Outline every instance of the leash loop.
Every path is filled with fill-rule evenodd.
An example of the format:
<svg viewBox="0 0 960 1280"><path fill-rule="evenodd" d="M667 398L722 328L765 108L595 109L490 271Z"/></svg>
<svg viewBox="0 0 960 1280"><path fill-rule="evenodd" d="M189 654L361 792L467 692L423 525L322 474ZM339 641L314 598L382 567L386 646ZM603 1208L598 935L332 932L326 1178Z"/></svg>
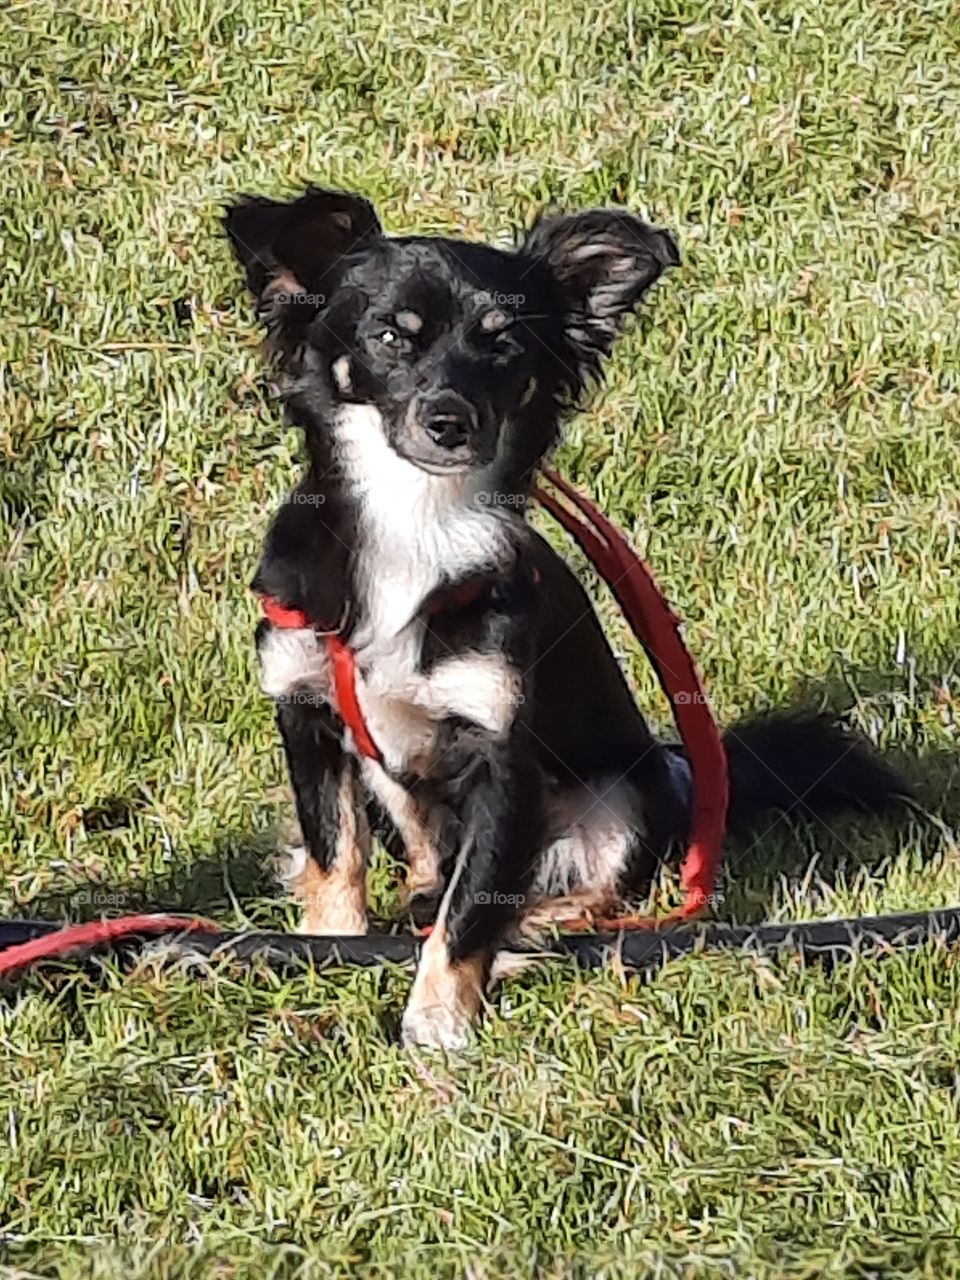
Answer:
<svg viewBox="0 0 960 1280"><path fill-rule="evenodd" d="M646 652L670 705L691 771L692 805L690 835L680 874L684 898L679 907L661 916L641 914L579 922L565 926L577 930L598 927L621 931L660 928L698 916L708 905L717 880L722 854L728 799L728 774L726 754L701 676L682 638L682 626L646 565L620 531L584 496L555 471L545 468L542 475L574 507L576 515L546 488L535 486L534 496L580 546L609 587L632 630Z"/></svg>

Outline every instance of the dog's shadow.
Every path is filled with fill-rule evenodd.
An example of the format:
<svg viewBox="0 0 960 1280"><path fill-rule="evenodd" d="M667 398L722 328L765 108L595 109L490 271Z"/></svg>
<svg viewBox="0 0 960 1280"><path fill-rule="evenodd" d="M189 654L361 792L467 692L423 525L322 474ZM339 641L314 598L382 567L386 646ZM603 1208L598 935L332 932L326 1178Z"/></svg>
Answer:
<svg viewBox="0 0 960 1280"><path fill-rule="evenodd" d="M860 878L875 877L880 888L884 865L899 852L909 848L912 862L925 866L935 862L960 826L960 753L935 749L914 755L901 749L886 756L914 787L917 802L899 816L880 818L854 814L824 821L804 812L802 804L790 815L769 817L747 840L731 841L726 850L722 880L712 913L716 919L749 924L778 915L790 918L792 904L822 914L843 914L845 898ZM290 928L297 915L276 875L276 860L281 837L277 828L255 834L225 835L214 850L159 875L109 885L98 879L73 884L30 900L28 915L40 919L82 922L112 915L159 911L209 915L242 928ZM851 707L850 687L837 681L809 682L783 710L820 709L845 717ZM403 916L395 904L396 865L383 849L379 849L371 873L373 908L394 924ZM866 698L893 687L895 676L872 673L856 677L855 688ZM930 905L941 903L936 882L930 878Z"/></svg>
<svg viewBox="0 0 960 1280"><path fill-rule="evenodd" d="M210 916L224 927L239 930L255 929L289 931L295 926L299 913L279 874L286 827L279 825L254 835L225 836L213 850L191 860L187 854L180 863L161 874L109 883L100 878L76 881L30 899L22 914L32 919L70 923L84 923L106 917L152 913ZM393 928L407 925L393 888L398 880L399 866L386 849L377 846L368 873L372 928Z"/></svg>
<svg viewBox="0 0 960 1280"><path fill-rule="evenodd" d="M108 916L157 912L222 916L228 914L250 916L252 922L277 924L283 905L278 882L274 869L276 841L266 835L241 839L224 838L213 852L175 867L163 874L107 884L101 879L76 882L29 900L29 914L34 918L82 923ZM273 921L257 919L270 914L270 900L276 900L276 917Z"/></svg>

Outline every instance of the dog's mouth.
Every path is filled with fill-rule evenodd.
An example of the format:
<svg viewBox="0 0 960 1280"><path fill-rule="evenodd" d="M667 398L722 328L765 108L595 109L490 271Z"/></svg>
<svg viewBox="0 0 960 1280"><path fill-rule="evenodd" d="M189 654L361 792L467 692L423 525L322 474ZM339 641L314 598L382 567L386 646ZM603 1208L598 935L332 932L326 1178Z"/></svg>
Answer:
<svg viewBox="0 0 960 1280"><path fill-rule="evenodd" d="M481 464L472 451L465 455L458 457L440 455L429 449L418 449L405 442L396 441L393 446L396 454L430 475L445 475L464 474L470 472Z"/></svg>

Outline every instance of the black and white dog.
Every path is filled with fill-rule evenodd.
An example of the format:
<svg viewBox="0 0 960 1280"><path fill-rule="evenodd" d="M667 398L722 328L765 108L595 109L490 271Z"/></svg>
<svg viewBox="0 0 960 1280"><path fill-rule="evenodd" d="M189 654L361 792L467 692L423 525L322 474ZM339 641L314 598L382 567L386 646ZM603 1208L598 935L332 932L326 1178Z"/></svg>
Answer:
<svg viewBox="0 0 960 1280"><path fill-rule="evenodd" d="M257 635L263 687L276 701L302 835L291 874L310 934L357 934L365 931L366 800L372 794L390 817L407 850L410 907L422 918L435 917L403 1021L404 1040L419 1045L461 1047L482 999L496 945L524 913L561 918L566 910L603 912L646 883L670 844L685 835L690 779L682 753L652 739L584 592L567 566L524 520L524 504L538 466L649 287L679 258L672 236L623 210L601 209L540 219L512 252L443 237L387 237L366 199L314 188L290 203L247 197L229 211L225 224L286 377L288 414L305 432L309 459L302 481L272 522L254 586L288 611L295 624L263 622ZM729 736L735 826L770 808L876 806L902 786L866 748L819 721L767 720ZM353 693L374 750L365 749L338 700L325 632L336 632L355 665Z"/></svg>

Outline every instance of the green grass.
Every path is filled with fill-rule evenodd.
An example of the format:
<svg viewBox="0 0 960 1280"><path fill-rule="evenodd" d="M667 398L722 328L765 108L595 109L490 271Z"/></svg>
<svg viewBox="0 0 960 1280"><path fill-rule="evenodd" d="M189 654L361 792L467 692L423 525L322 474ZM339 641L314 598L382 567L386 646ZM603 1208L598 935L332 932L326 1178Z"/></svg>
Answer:
<svg viewBox="0 0 960 1280"><path fill-rule="evenodd" d="M601 0L593 5L414 3L35 3L0 14L2 235L0 417L3 912L78 919L155 902L205 911L230 925L292 922L268 874L284 774L270 709L256 691L249 582L266 519L295 474L297 442L285 429L217 219L219 202L242 190L290 194L310 180L364 189L391 228L500 236L527 223L541 204L624 203L677 230L684 257L612 361L608 389L573 426L559 461L636 539L678 607L723 719L800 701L831 707L907 763L932 817L898 834L873 825L778 829L730 854L722 915L739 920L890 910L960 901L956 798L960 373L960 18L944 0L769 3ZM273 976L215 968L201 981L145 963L134 973L34 975L8 994L0 1018L0 1274L68 1277L559 1276L960 1276L960 972L954 954L935 949L824 970L713 954L676 961L648 985L554 968L505 986L474 1047L459 1061L419 1061L394 1042L407 972ZM606 598L603 611L645 701L666 728L670 718ZM381 861L376 901L393 902Z"/></svg>

